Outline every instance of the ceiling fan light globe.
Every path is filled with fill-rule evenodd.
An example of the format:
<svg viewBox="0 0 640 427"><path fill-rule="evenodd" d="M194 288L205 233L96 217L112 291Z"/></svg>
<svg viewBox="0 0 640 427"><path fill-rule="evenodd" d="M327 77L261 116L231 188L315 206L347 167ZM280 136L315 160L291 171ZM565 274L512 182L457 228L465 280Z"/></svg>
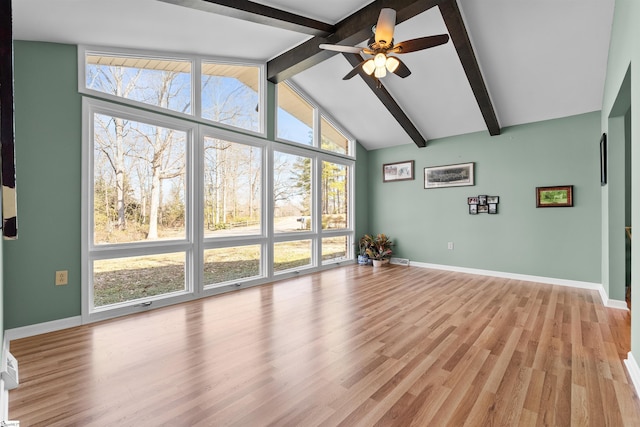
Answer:
<svg viewBox="0 0 640 427"><path fill-rule="evenodd" d="M383 67L377 67L375 70L375 77L379 79L385 77L386 75L386 69L383 65Z"/></svg>
<svg viewBox="0 0 640 427"><path fill-rule="evenodd" d="M400 62L397 58L390 56L388 57L387 57L385 65L387 70L390 72L395 72L398 67L400 63Z"/></svg>
<svg viewBox="0 0 640 427"><path fill-rule="evenodd" d="M387 60L385 55L383 53L379 53L377 54L376 54L373 60L374 63L376 68L384 68L385 66L386 60Z"/></svg>
<svg viewBox="0 0 640 427"><path fill-rule="evenodd" d="M376 67L373 60L371 58L364 63L362 67L364 72L369 75L371 75L374 71Z"/></svg>

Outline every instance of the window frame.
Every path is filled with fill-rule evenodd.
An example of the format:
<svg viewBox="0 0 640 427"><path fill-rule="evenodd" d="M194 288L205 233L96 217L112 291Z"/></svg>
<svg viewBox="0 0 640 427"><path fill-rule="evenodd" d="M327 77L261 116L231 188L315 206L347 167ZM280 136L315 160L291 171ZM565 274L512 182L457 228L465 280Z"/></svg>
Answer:
<svg viewBox="0 0 640 427"><path fill-rule="evenodd" d="M347 186L349 206L347 216L347 227L340 229L322 229L322 223L321 212L319 220L319 238L318 247L320 266L339 265L346 261L353 260L353 250L349 251L346 260L331 260L326 263L322 261L322 250L321 246L323 238L343 236L347 236L347 242L349 247L353 247L356 241L355 230L355 166L355 160L341 157L337 154L329 152L325 152L318 155L318 167L316 178L318 182L317 197L315 201L320 207L322 203L321 179L322 173L322 163L325 162L335 163L347 167Z"/></svg>
<svg viewBox="0 0 640 427"><path fill-rule="evenodd" d="M193 198L196 193L196 188L192 179L194 166L194 143L196 135L193 127L178 119L124 106L115 105L109 102L85 97L82 102L83 120L82 169L82 192L83 198L82 223L82 281L85 285L82 290L82 312L83 322L101 320L112 316L104 313L128 313L133 306L151 301L161 306L170 299L172 303L189 299L188 295L193 291L192 281L194 258L194 223ZM156 126L169 127L186 133L185 150L185 238L103 244L96 245L94 238L94 137L94 118L96 114L112 115L129 120L133 120ZM150 255L185 251L185 291L177 295L148 297L129 303L124 303L104 309L93 307L93 269L87 266L93 266L93 260Z"/></svg>
<svg viewBox="0 0 640 427"><path fill-rule="evenodd" d="M214 61L218 59L183 55L173 56L162 52L153 57L180 59L187 57L194 59L192 88L195 89L193 115L180 113L86 89L79 90L82 97L82 176L81 309L82 322L87 323L148 310L144 303L149 302L156 308L296 276L302 272L311 272L355 262L354 252L351 248L355 238L355 156L323 150L318 147L286 141L238 128L226 126L196 116L199 112L200 60ZM96 245L94 241L94 114L105 114L187 132L186 150L185 205L185 234L183 238ZM262 148L261 222L262 226L260 234L237 236L204 236L204 140L205 136L227 140L231 142ZM173 252L185 252L185 291L140 299L105 309L93 307L93 260L149 255ZM311 158L312 182L311 198L313 222L309 231L274 233L273 220L273 164L275 151ZM261 251L260 275L204 286L204 250L258 244ZM321 169L323 161L345 165L348 171L349 187L348 228L323 230L321 207ZM274 272L274 244L297 240L311 240L311 262L309 266ZM349 247L347 258L322 262L322 244L324 237L346 236ZM79 88L85 84L85 56L87 52L123 56L127 54L141 54L138 50L79 47ZM314 102L314 140L318 145L321 115L349 139L354 155L356 141L338 125L332 117L321 111ZM266 82L263 72L261 80L262 127L273 131L277 114L273 114L271 125L266 123ZM274 90L269 87L269 109L278 107L273 102Z"/></svg>
<svg viewBox="0 0 640 427"><path fill-rule="evenodd" d="M89 45L78 45L78 92L95 98L102 99L166 115L210 125L234 131L262 137L266 137L266 122L267 118L266 109L266 64L253 61L224 58L147 50L113 48ZM86 87L86 55L125 56L136 58L145 58L162 60L191 61L191 90L192 110L191 114L176 111L98 91ZM218 64L257 67L259 71L259 130L256 131L233 126L202 117L201 71L203 62L214 62Z"/></svg>

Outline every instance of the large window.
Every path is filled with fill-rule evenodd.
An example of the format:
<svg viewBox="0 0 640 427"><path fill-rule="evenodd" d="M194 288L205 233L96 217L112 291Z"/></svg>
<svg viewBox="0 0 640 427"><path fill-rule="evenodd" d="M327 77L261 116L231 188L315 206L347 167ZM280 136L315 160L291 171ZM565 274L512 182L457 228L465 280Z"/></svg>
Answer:
<svg viewBox="0 0 640 427"><path fill-rule="evenodd" d="M353 262L352 180L353 174L352 141L312 103L285 84L277 86L281 103L289 97L290 104L278 109L278 134L285 141L270 141L253 134L263 128L262 67L188 58L93 52L82 50L80 57L86 73L80 77L81 91L91 91L92 98L84 97L83 192L83 316L87 322L146 309L149 305L160 306L257 284L342 262ZM193 86L200 86L200 92L193 96ZM231 128L245 129L241 134Z"/></svg>

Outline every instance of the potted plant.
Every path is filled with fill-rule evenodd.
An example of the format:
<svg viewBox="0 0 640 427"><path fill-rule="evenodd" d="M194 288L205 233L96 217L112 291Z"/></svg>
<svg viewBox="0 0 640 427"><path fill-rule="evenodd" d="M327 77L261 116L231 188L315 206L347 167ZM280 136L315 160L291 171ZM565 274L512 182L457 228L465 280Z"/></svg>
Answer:
<svg viewBox="0 0 640 427"><path fill-rule="evenodd" d="M358 262L359 265L368 265L370 260L366 250L372 246L374 240L372 236L368 235L364 235L364 236L360 238L358 243L359 247Z"/></svg>
<svg viewBox="0 0 640 427"><path fill-rule="evenodd" d="M382 265L383 261L387 260L391 257L393 242L385 234L381 233L377 234L369 248L366 249L366 253L373 261L373 265L376 266Z"/></svg>

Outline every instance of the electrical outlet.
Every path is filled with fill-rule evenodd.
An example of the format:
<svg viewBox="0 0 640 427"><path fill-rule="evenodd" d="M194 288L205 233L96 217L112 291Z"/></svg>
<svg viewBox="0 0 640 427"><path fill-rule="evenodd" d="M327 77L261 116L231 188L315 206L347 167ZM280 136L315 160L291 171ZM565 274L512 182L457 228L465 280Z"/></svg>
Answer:
<svg viewBox="0 0 640 427"><path fill-rule="evenodd" d="M61 271L56 271L55 276L55 284L56 286L67 285L68 283L68 272L67 270L63 270Z"/></svg>
<svg viewBox="0 0 640 427"><path fill-rule="evenodd" d="M454 248L454 243L452 242L448 242L448 246L447 244L448 250L453 250Z"/></svg>

